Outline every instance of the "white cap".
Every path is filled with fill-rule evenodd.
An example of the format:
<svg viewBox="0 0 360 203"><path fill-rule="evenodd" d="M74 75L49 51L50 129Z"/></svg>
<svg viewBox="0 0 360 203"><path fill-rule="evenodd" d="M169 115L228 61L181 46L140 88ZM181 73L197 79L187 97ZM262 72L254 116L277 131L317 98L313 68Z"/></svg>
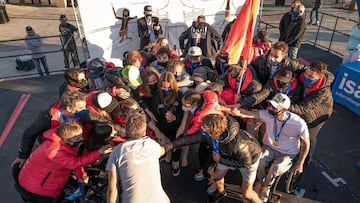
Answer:
<svg viewBox="0 0 360 203"><path fill-rule="evenodd" d="M200 56L202 55L202 51L200 47L194 46L193 46L189 48L188 53L189 56Z"/></svg>
<svg viewBox="0 0 360 203"><path fill-rule="evenodd" d="M103 92L98 94L96 99L97 103L100 108L100 109L104 110L108 112L112 112L117 106L118 105L118 101L114 98L108 93L107 92Z"/></svg>
<svg viewBox="0 0 360 203"><path fill-rule="evenodd" d="M287 109L289 108L291 103L289 97L287 95L280 93L278 93L270 100L267 101L270 102L272 106L278 109L278 108L283 109Z"/></svg>

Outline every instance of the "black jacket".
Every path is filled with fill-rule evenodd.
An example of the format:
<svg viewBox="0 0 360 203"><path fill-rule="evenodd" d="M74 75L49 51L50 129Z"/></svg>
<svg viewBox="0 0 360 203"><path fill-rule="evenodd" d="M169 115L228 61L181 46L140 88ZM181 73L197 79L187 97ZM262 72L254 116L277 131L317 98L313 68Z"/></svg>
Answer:
<svg viewBox="0 0 360 203"><path fill-rule="evenodd" d="M321 6L321 0L315 0L314 3L314 8L320 8Z"/></svg>
<svg viewBox="0 0 360 203"><path fill-rule="evenodd" d="M152 102L150 109L152 113L153 113L157 120L157 126L161 132L163 132L166 136L170 138L170 140L174 139L177 131L181 123L183 115L182 104L181 102L182 96L180 89L177 94L178 94L178 98L174 101L173 105L170 105L165 102L160 100L160 91L157 91L153 97ZM168 111L172 113L176 116L176 120L169 122L166 120L165 116Z"/></svg>
<svg viewBox="0 0 360 203"><path fill-rule="evenodd" d="M264 86L270 78L270 69L269 56L270 52L269 50L268 54L259 56L254 59L250 64L256 72L257 76L262 84ZM298 74L299 73L306 68L306 66L296 60L291 59L287 57L282 61L282 65L280 69L286 68L289 69Z"/></svg>
<svg viewBox="0 0 360 203"><path fill-rule="evenodd" d="M301 17L292 18L292 19L288 25L289 26L286 26L284 31L285 31L283 36L279 37L290 46L300 48L306 29L306 27L305 16L299 16Z"/></svg>
<svg viewBox="0 0 360 203"><path fill-rule="evenodd" d="M225 27L222 33L222 38L224 42L225 43L228 37L230 31L232 27L232 26L234 23L236 19L234 19L234 20L228 23Z"/></svg>
<svg viewBox="0 0 360 203"><path fill-rule="evenodd" d="M191 27L190 27L180 35L179 40L179 44L181 49L184 49L186 53L188 49L193 46L197 46L201 48L203 56L211 57L215 56L220 45L222 41L222 39L220 35L212 26L207 23L202 23L196 22L194 21ZM187 42L185 46L185 43L185 39L187 39Z"/></svg>
<svg viewBox="0 0 360 203"><path fill-rule="evenodd" d="M251 95L247 97L241 99L240 102L242 108L249 108L261 104L263 108L266 108L266 103L264 103L267 99L271 99L275 94L280 92L280 88L275 84L275 80L273 78L272 80L268 80L266 84L260 92ZM293 103L297 103L302 97L302 84L298 81L296 76L290 85L285 88L285 92L289 86L290 89L287 95L290 99L292 104Z"/></svg>
<svg viewBox="0 0 360 203"><path fill-rule="evenodd" d="M292 13L293 12L289 11L283 15L280 21L279 26L279 33L280 31L279 41L285 41L285 35L286 29L290 23L292 18Z"/></svg>
<svg viewBox="0 0 360 203"><path fill-rule="evenodd" d="M329 72L326 72L325 77L325 84L321 87L316 90L309 93L301 100L297 103L290 105L289 111L297 114L305 120L309 128L312 128L325 121L332 115L333 109L333 100L330 85L333 82L334 78L333 74Z"/></svg>
<svg viewBox="0 0 360 203"><path fill-rule="evenodd" d="M251 95L260 91L261 91L262 87L262 85L259 80L255 71L251 66L248 66L248 69L245 71L250 71L250 73L252 77L250 81L248 81L249 83L247 87L243 90L242 89L240 93L242 97L245 96ZM231 69L227 69L224 74L220 76L220 79L222 83L223 87L223 89L226 87L231 87L230 83L229 85L229 80L228 76L229 72ZM232 78L231 78L230 80L237 80ZM246 82L244 80L243 84ZM247 77L245 80L248 80Z"/></svg>
<svg viewBox="0 0 360 203"><path fill-rule="evenodd" d="M36 140L38 140L41 144L42 140L42 134L46 131L52 128L51 123L52 116L49 109L42 111L36 119L30 126L26 128L22 136L21 144L19 148L18 154L18 158L26 159L30 156ZM95 122L108 122L112 123L115 127L119 134L125 135L125 129L116 123L105 118L97 115L91 112L89 112L80 119L80 123L84 126L87 124L90 125L94 125Z"/></svg>
<svg viewBox="0 0 360 203"><path fill-rule="evenodd" d="M220 137L220 142L219 146L220 152L220 162L221 164L237 168L246 168L255 163L259 158L261 154L261 148L257 140L251 135L247 132L239 128L239 123L235 121L235 119L227 115L228 121L228 127L224 133ZM198 143L207 142L212 148L212 143L211 138L203 135L199 132L191 135L181 137L173 141L174 148ZM242 151L243 147L247 147L247 154Z"/></svg>
<svg viewBox="0 0 360 203"><path fill-rule="evenodd" d="M145 17L143 17L137 20L138 33L140 38L140 49L143 49L150 41L150 36L147 23ZM163 32L161 25L159 22L159 18L157 17L152 17L152 25L160 25L160 30L157 30L159 31L154 30L155 38L158 38Z"/></svg>

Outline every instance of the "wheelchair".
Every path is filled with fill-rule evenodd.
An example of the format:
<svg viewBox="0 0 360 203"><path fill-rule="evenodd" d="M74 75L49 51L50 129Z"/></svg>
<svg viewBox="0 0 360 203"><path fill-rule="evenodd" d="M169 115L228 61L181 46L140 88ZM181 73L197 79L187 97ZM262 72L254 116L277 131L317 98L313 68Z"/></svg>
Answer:
<svg viewBox="0 0 360 203"><path fill-rule="evenodd" d="M270 192L268 200L269 203L278 202L279 202L281 198L281 193L278 191L283 191L287 193L288 194L293 193L297 187L303 173L297 174L295 176L295 168L297 164L299 154L293 159L293 163L291 167L288 171L281 175L276 177L274 183L270 189Z"/></svg>
<svg viewBox="0 0 360 203"><path fill-rule="evenodd" d="M281 197L281 192L280 194L279 190L287 193L288 194L293 193L297 187L303 173L295 175L295 167L297 163L299 157L299 153L293 160L293 163L291 167L288 171L281 175L276 177L274 183L270 189L270 193L269 195L268 202L276 202L280 201ZM264 124L263 124L258 120L249 123L248 121L246 124L246 130L255 136L262 145L262 139L264 135L265 129L266 128ZM270 163L268 167L270 167L272 163Z"/></svg>
<svg viewBox="0 0 360 203"><path fill-rule="evenodd" d="M106 172L102 169L95 167L86 168L89 178L88 184L80 183L76 181L67 184L64 190L64 196L62 199L61 203L106 203L106 197L108 182L107 176Z"/></svg>

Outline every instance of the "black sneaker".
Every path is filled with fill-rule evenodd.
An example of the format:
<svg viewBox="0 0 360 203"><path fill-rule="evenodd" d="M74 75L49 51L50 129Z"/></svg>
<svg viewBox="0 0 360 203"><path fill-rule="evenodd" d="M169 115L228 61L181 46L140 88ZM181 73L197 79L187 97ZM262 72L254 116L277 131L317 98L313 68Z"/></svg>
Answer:
<svg viewBox="0 0 360 203"><path fill-rule="evenodd" d="M227 194L225 191L220 193L218 191L217 193L213 195L209 195L209 199L208 199L207 203L217 203L228 195Z"/></svg>
<svg viewBox="0 0 360 203"><path fill-rule="evenodd" d="M177 176L180 174L180 170L179 161L175 162L173 160L172 165L172 172L171 170L172 175L176 177Z"/></svg>

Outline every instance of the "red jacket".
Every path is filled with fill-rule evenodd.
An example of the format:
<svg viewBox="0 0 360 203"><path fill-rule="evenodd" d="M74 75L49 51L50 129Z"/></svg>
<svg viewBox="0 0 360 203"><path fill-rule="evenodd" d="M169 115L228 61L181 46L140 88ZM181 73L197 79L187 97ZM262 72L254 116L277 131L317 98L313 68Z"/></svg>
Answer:
<svg viewBox="0 0 360 203"><path fill-rule="evenodd" d="M235 95L237 94L238 82L236 78L232 78L230 73L228 70L227 75L227 83L229 86L230 87L225 87L222 92L219 93L220 98L224 100L226 104L231 105L231 104L235 104ZM252 82L253 78L252 74L249 68L245 71L243 78L244 76L244 80L241 86L240 93L244 92L251 82Z"/></svg>
<svg viewBox="0 0 360 203"><path fill-rule="evenodd" d="M53 106L52 106L50 110L51 118L51 128L54 128L59 126L60 124L61 110L61 106L60 102L55 103Z"/></svg>
<svg viewBox="0 0 360 203"><path fill-rule="evenodd" d="M266 55L269 50L271 46L270 47L270 43L264 43L259 40L258 41L254 43L253 41L250 53L250 61L249 63L255 59L257 57L261 55Z"/></svg>
<svg viewBox="0 0 360 203"><path fill-rule="evenodd" d="M91 163L99 159L100 155L97 150L81 156L77 156L79 148L68 146L70 145L64 143L61 138L56 133L56 127L47 131L43 135L44 141L33 153L27 160L20 172L19 177L19 184L31 193L47 197L57 197L63 189L70 175L70 172L74 170L76 177L82 177L86 174L82 167Z"/></svg>
<svg viewBox="0 0 360 203"><path fill-rule="evenodd" d="M187 130L187 135L189 135L195 133L200 130L201 126L201 119L205 116L209 114L219 114L223 115L222 111L218 110L217 109L218 104L219 106L218 98L217 94L215 92L208 90L205 91L201 93L205 101L202 107L196 111L192 119L192 124L188 131Z"/></svg>

